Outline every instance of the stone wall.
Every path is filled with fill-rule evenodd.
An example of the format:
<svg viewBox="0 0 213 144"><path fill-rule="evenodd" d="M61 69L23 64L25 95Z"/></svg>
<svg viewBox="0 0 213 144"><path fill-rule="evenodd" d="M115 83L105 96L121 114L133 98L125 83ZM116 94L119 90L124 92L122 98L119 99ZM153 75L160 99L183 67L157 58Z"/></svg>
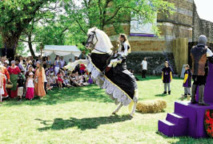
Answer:
<svg viewBox="0 0 213 144"><path fill-rule="evenodd" d="M209 43L213 43L213 22L205 21L207 20L200 19L199 14L198 16L196 5L194 5L194 11L193 26L194 26L193 29L193 40L195 43L198 39L199 35L204 34L208 37L208 39Z"/></svg>
<svg viewBox="0 0 213 144"><path fill-rule="evenodd" d="M160 32L160 37L142 37L130 36L130 18L128 15L125 20L121 23L123 31L122 32L127 34L132 48L133 53L129 55L128 62L128 67L132 69L136 72L140 72L141 70L140 63L144 57L151 57L149 60L149 73L152 74L155 69L159 72L160 68L166 59L166 56L161 52L165 52L168 54L169 58L172 62L174 68L174 60L173 51L174 49L173 41L180 38L185 38L188 42L192 43L197 41L199 35L204 34L208 37L210 43L213 43L213 23L205 20L200 19L199 15L198 15L196 6L193 0L165 0L174 3L175 7L175 13L171 15L164 14L162 13L158 13L157 20L157 26ZM113 27L113 24L105 27L104 30L110 37L115 49L117 48L117 44L118 34L117 29ZM177 61L177 56L182 55L177 53L175 55L177 66L180 67ZM178 46L174 47L178 50Z"/></svg>
<svg viewBox="0 0 213 144"><path fill-rule="evenodd" d="M130 69L134 70L135 73L141 73L142 69L141 68L141 63L145 56L147 58L148 64L148 74L161 75L161 71L164 66L164 62L168 60L170 62L171 66L172 67L174 72L176 73L175 62L174 63L174 58L172 53L164 52L132 52L132 53L128 55L127 61L127 65L128 69Z"/></svg>

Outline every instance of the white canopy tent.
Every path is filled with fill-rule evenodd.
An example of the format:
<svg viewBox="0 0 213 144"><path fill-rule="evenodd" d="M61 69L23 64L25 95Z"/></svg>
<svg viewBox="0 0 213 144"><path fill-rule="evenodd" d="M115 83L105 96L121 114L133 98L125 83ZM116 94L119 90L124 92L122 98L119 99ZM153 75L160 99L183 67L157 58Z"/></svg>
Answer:
<svg viewBox="0 0 213 144"><path fill-rule="evenodd" d="M79 57L81 53L81 51L75 46L70 46L54 45L45 45L43 51L43 56L50 56L51 60L54 61L56 56L56 55L63 56L65 61L67 61L68 63L69 59L75 60L74 59L75 57Z"/></svg>

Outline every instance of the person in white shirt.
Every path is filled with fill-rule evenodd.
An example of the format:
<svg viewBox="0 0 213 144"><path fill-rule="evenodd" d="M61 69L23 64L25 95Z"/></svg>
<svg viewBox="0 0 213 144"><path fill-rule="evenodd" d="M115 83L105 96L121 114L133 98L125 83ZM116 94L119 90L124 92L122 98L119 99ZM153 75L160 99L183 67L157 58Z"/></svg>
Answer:
<svg viewBox="0 0 213 144"><path fill-rule="evenodd" d="M146 56L142 62L141 61L142 71L142 78L146 78L147 68L148 64L146 58Z"/></svg>

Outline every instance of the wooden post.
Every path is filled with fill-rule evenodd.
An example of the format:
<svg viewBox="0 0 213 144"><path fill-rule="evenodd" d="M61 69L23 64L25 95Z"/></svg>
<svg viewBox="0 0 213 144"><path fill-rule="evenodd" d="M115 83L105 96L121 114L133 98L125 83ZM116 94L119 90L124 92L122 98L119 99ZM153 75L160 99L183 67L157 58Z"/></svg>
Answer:
<svg viewBox="0 0 213 144"><path fill-rule="evenodd" d="M186 38L178 38L174 40L173 39L172 45L172 49L175 61L175 64L177 72L180 76L182 69L182 67L183 65L188 63L188 39Z"/></svg>

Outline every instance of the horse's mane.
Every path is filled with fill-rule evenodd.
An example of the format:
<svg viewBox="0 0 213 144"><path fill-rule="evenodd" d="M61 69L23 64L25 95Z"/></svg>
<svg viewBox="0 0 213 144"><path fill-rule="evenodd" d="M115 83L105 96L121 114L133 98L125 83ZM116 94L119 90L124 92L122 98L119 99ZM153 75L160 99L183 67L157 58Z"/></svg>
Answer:
<svg viewBox="0 0 213 144"><path fill-rule="evenodd" d="M103 31L95 27L92 28L88 30L88 34L92 32L93 31L95 31L98 39L98 43L97 43L95 48L99 50L104 51L108 53L112 51L110 50L114 47L113 46L110 39L107 34Z"/></svg>

